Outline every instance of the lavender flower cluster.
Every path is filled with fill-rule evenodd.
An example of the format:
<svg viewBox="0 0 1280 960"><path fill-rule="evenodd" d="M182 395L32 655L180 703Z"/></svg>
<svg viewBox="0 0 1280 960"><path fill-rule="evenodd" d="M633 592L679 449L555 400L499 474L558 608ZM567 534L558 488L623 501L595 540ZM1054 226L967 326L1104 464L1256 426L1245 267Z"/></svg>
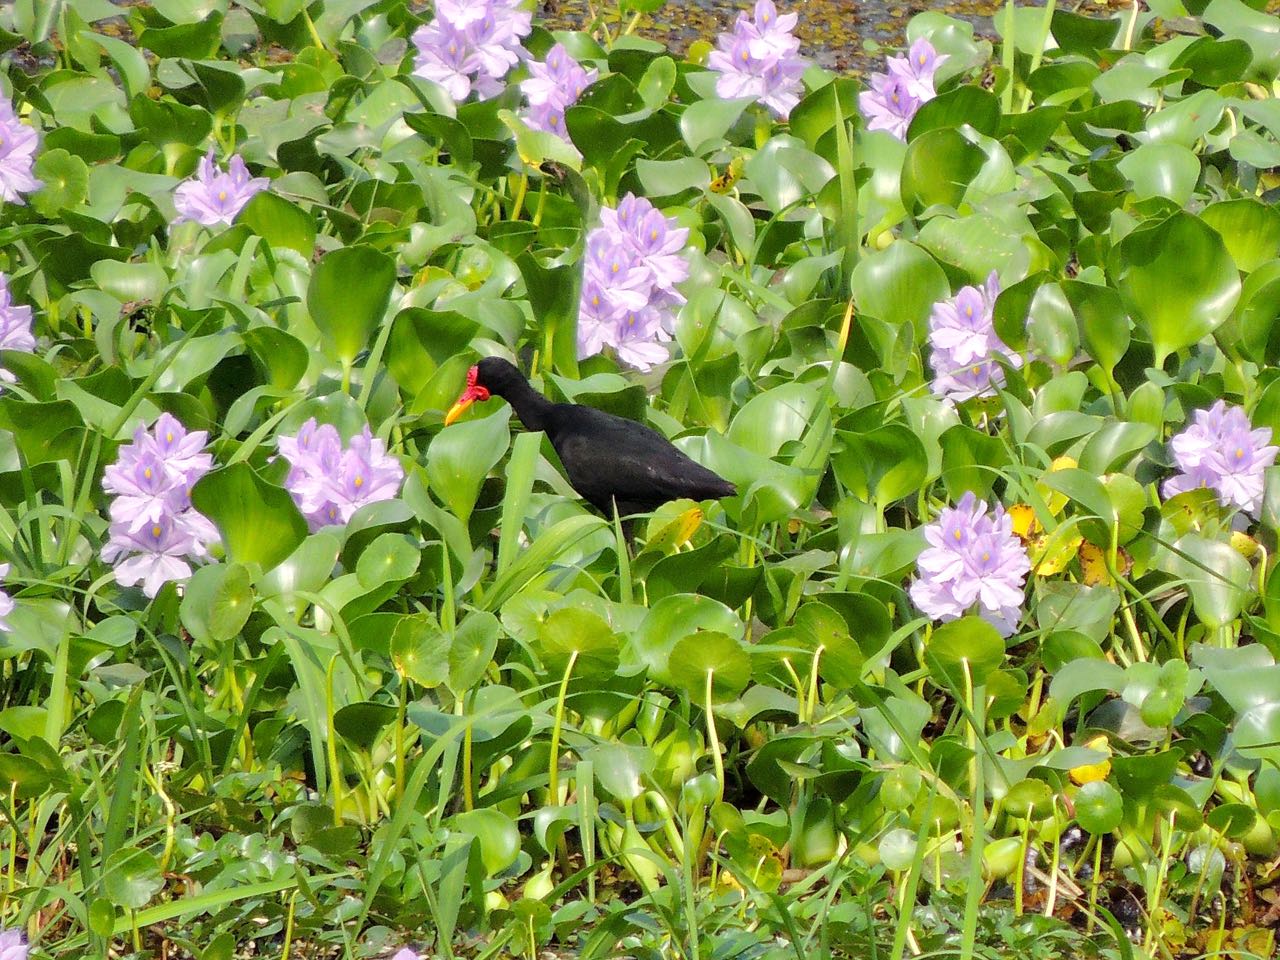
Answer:
<svg viewBox="0 0 1280 960"><path fill-rule="evenodd" d="M43 183L32 176L38 140L37 131L19 120L8 98L0 97L0 201L12 202L21 205L25 203L21 195L37 191Z"/></svg>
<svg viewBox="0 0 1280 960"><path fill-rule="evenodd" d="M191 505L190 488L213 467L212 455L202 451L208 440L206 431L187 432L182 423L166 412L159 417L152 432L140 425L135 432L133 442L121 448L115 463L104 470L103 489L114 497L109 508L109 538L102 550L103 561L114 564L116 581L124 587L142 583L145 595L153 598L167 581L183 581L193 573L189 561L208 559L210 547L220 541L216 527Z"/></svg>
<svg viewBox="0 0 1280 960"><path fill-rule="evenodd" d="M900 140L905 141L908 128L915 114L923 104L936 96L934 80L937 69L949 56L939 54L927 39L921 38L913 43L906 57L887 57L887 73L872 73L869 79L870 89L859 94L859 105L869 130L886 130Z"/></svg>
<svg viewBox="0 0 1280 960"><path fill-rule="evenodd" d="M8 632L11 628L7 620L8 615L14 610L15 603L5 590L0 589L0 632ZM0 564L0 581L9 575L10 564ZM0 960L2 960L2 953L0 953Z"/></svg>
<svg viewBox="0 0 1280 960"><path fill-rule="evenodd" d="M1210 409L1195 411L1192 423L1171 440L1171 450L1181 473L1165 481L1161 491L1166 498L1198 488L1211 488L1223 505L1236 507L1254 516L1259 515L1263 498L1265 469L1273 465L1280 448L1270 444L1273 432L1268 428L1253 429L1245 411L1219 399Z"/></svg>
<svg viewBox="0 0 1280 960"><path fill-rule="evenodd" d="M225 172L215 164L213 150L211 149L200 162L196 175L178 185L173 198L178 214L173 223L191 220L208 227L220 224L230 225L251 198L268 187L268 178L251 178L242 157L233 155Z"/></svg>
<svg viewBox="0 0 1280 960"><path fill-rule="evenodd" d="M740 12L731 31L719 34L717 49L708 56L708 67L719 75L716 85L717 96L726 99L751 97L762 102L780 119L787 119L791 110L799 101L802 88L801 77L808 63L798 55L800 42L791 32L799 19L795 13L779 16L772 0L756 0L752 18Z"/></svg>
<svg viewBox="0 0 1280 960"><path fill-rule="evenodd" d="M545 61L531 61L528 66L529 77L519 85L529 104L525 119L529 127L553 134L568 142L569 137L565 124L565 111L576 102L584 90L598 78L598 70L586 70L569 54L562 44L557 43L548 51Z"/></svg>
<svg viewBox="0 0 1280 960"><path fill-rule="evenodd" d="M358 509L365 504L395 498L404 478L404 470L397 459L389 455L383 442L373 437L367 426L344 448L336 428L329 424L319 425L313 417L303 424L296 435L277 437L277 449L291 467L284 483L313 532L330 525L347 523Z"/></svg>
<svg viewBox="0 0 1280 960"><path fill-rule="evenodd" d="M993 322L994 304L1001 290L997 274L993 270L982 287L966 286L951 298L935 303L929 319L931 352L930 363L935 375L931 385L934 393L953 401L963 401L974 397L992 395L995 387L1003 383L1005 373L995 359L998 355L1016 368L1021 366L1023 360L996 335Z"/></svg>
<svg viewBox="0 0 1280 960"><path fill-rule="evenodd" d="M417 50L413 73L441 85L457 103L464 101L473 91L483 98L495 97L503 88L503 80L511 68L528 55L520 40L531 31L531 12L521 9L520 0L435 0L435 19L416 30L411 38Z"/></svg>
<svg viewBox="0 0 1280 960"><path fill-rule="evenodd" d="M32 309L28 306L13 303L7 276L0 271L0 350L23 351L31 352L35 347L35 340L32 328ZM0 382L14 382L16 378L11 372L0 369Z"/></svg>
<svg viewBox="0 0 1280 960"><path fill-rule="evenodd" d="M607 346L614 349L619 359L643 371L668 357L663 343L670 340L674 309L686 301L676 286L688 277L689 265L681 255L690 231L676 226L676 220L667 218L648 199L628 194L615 209L601 208L601 225L591 230L587 238L577 335L580 359L599 353Z"/></svg>
<svg viewBox="0 0 1280 960"><path fill-rule="evenodd" d="M0 960L27 960L29 953L29 949L20 929L15 929L5 930L0 928Z"/></svg>
<svg viewBox="0 0 1280 960"><path fill-rule="evenodd" d="M987 505L968 492L954 508L943 508L935 522L923 528L928 546L917 559L918 576L909 587L909 595L919 609L935 620L950 621L965 615L976 603L980 615L1006 636L1013 633L1020 618L1024 583L1030 564L1025 548L1013 532L1011 519L998 503L989 513Z"/></svg>

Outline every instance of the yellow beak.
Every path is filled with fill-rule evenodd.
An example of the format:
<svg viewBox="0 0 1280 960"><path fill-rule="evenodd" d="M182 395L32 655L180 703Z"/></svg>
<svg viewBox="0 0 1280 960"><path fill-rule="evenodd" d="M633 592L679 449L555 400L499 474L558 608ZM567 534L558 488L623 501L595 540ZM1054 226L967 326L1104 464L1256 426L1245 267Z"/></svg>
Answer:
<svg viewBox="0 0 1280 960"><path fill-rule="evenodd" d="M475 398L464 394L447 412L444 419L444 425L447 426L453 423L475 402Z"/></svg>

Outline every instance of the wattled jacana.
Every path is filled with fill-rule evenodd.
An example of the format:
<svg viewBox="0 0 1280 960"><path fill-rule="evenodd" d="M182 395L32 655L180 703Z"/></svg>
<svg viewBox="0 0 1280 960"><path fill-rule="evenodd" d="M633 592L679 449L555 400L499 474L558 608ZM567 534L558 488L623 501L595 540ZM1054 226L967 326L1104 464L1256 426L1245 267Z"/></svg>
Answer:
<svg viewBox="0 0 1280 960"><path fill-rule="evenodd" d="M466 388L445 417L446 426L454 422L473 402L488 400L492 394L507 400L524 426L531 431L544 430L562 462L572 487L605 516L612 516L615 505L620 517L651 512L663 503L682 498L705 500L735 495L736 486L686 456L659 433L642 424L588 406L552 402L537 392L514 365L500 357L489 357L469 369ZM630 541L632 524L624 520L624 529Z"/></svg>

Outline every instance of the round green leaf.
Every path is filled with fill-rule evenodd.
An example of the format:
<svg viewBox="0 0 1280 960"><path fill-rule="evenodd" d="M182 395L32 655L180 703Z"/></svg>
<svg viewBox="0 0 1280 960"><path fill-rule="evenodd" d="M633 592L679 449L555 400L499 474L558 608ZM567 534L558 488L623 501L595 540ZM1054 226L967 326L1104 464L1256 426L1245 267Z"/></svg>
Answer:
<svg viewBox="0 0 1280 960"><path fill-rule="evenodd" d="M925 659L935 682L961 692L965 690L964 665L966 662L974 689L983 683L988 673L999 668L1005 656L1004 641L994 627L980 617L968 616L941 625L934 630L925 651Z"/></svg>
<svg viewBox="0 0 1280 960"><path fill-rule="evenodd" d="M903 203L909 209L922 209L935 205L958 207L969 185L978 175L987 159L982 149L954 128L932 129L909 143L902 170L901 186Z"/></svg>
<svg viewBox="0 0 1280 960"><path fill-rule="evenodd" d="M1170 572L1184 579L1190 591L1195 614L1206 626L1220 627L1232 622L1238 617L1248 596L1251 569L1248 562L1227 543L1202 537L1195 534L1186 534L1174 544Z"/></svg>
<svg viewBox="0 0 1280 960"><path fill-rule="evenodd" d="M254 595L250 573L242 563L208 565L197 570L187 583L179 610L182 624L195 639L218 644L227 642L239 635L254 607Z"/></svg>
<svg viewBox="0 0 1280 960"><path fill-rule="evenodd" d="M406 580L417 571L421 554L414 542L404 534L389 532L380 535L362 552L356 566L357 579L363 588L370 590L391 583Z"/></svg>
<svg viewBox="0 0 1280 960"><path fill-rule="evenodd" d="M117 907L136 910L145 906L162 887L164 882L158 862L154 856L144 850L133 848L119 849L107 859L103 881L103 891L108 899Z"/></svg>
<svg viewBox="0 0 1280 960"><path fill-rule="evenodd" d="M458 626L449 648L448 661L449 684L455 693L460 693L476 685L482 678L495 653L500 626L496 617L486 611L476 611L471 614Z"/></svg>
<svg viewBox="0 0 1280 960"><path fill-rule="evenodd" d="M76 207L83 203L88 194L89 180L89 167L80 157L72 155L66 149L56 148L43 153L35 160L34 175L44 186L31 197L31 205L38 212L47 217L54 217L61 209Z"/></svg>
<svg viewBox="0 0 1280 960"><path fill-rule="evenodd" d="M1104 780L1087 783L1079 789L1074 802L1077 821L1082 828L1093 834L1104 834L1115 830L1123 820L1123 798L1116 788Z"/></svg>
<svg viewBox="0 0 1280 960"><path fill-rule="evenodd" d="M391 642L392 659L398 669L417 683L429 689L449 680L451 644L434 619L427 614L401 617L394 629Z"/></svg>
<svg viewBox="0 0 1280 960"><path fill-rule="evenodd" d="M504 871L514 863L520 851L520 835L515 823L509 816L494 808L482 808L457 815L452 822L453 828L474 838L479 847L481 860L487 876L492 877Z"/></svg>
<svg viewBox="0 0 1280 960"><path fill-rule="evenodd" d="M1238 268L1247 273L1274 259L1280 251L1280 211L1250 196L1213 203L1203 209L1200 214L1202 220L1219 233Z"/></svg>
<svg viewBox="0 0 1280 960"><path fill-rule="evenodd" d="M735 698L745 688L751 677L750 658L740 642L729 635L715 631L702 631L690 635L677 642L671 653L670 670L679 684L693 701L701 703L706 698L706 681L710 678L712 699L721 702Z"/></svg>
<svg viewBox="0 0 1280 960"><path fill-rule="evenodd" d="M1133 183L1133 193L1140 200L1162 197L1182 206L1190 200L1200 173L1200 160L1189 148L1176 143L1154 142L1141 145L1121 159L1117 165L1120 172Z"/></svg>

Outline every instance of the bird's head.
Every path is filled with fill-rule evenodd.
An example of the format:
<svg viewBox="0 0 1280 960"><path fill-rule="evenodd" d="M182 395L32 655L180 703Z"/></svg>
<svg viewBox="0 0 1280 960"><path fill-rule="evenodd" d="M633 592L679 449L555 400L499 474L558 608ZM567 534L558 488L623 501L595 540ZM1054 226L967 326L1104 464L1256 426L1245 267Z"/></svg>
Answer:
<svg viewBox="0 0 1280 960"><path fill-rule="evenodd" d="M508 385L524 379L516 367L508 361L498 357L486 357L470 368L467 375L466 386L459 398L446 414L443 423L447 426L454 422L475 402L489 400L492 394L503 395Z"/></svg>

